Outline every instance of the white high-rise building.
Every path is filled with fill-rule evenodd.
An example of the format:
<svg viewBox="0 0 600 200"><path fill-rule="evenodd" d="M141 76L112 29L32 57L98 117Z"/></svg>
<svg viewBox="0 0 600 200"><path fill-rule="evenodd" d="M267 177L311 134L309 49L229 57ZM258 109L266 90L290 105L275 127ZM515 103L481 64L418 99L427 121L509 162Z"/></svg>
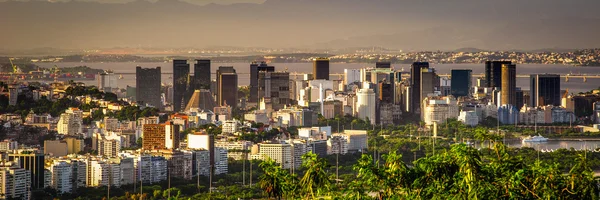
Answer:
<svg viewBox="0 0 600 200"><path fill-rule="evenodd" d="M110 158L115 157L117 157L121 149L121 144L120 140L103 138L99 140L98 141L98 155L105 156Z"/></svg>
<svg viewBox="0 0 600 200"><path fill-rule="evenodd" d="M121 170L119 164L104 162L106 161L93 160L89 161L88 170L88 187L108 186L109 185L119 187L121 186Z"/></svg>
<svg viewBox="0 0 600 200"><path fill-rule="evenodd" d="M289 142L291 144L292 156L291 160L292 164L292 168L293 166L295 170L301 167L302 163L302 155L306 154L307 152L307 146L305 142L303 141L298 140L294 140Z"/></svg>
<svg viewBox="0 0 600 200"><path fill-rule="evenodd" d="M217 175L222 174L226 174L228 171L228 160L227 153L228 155L228 150L224 148L217 147L213 149L215 154L214 156L215 162L214 170L215 168L214 174Z"/></svg>
<svg viewBox="0 0 600 200"><path fill-rule="evenodd" d="M362 88L357 94L357 117L364 120L369 119L371 123L371 124L375 124L376 120L376 99L374 91L371 89L366 89Z"/></svg>
<svg viewBox="0 0 600 200"><path fill-rule="evenodd" d="M60 118L57 124L57 131L59 134L68 135L73 135L77 134L82 133L83 121L83 111L82 111L77 108L70 108L60 115Z"/></svg>
<svg viewBox="0 0 600 200"><path fill-rule="evenodd" d="M290 144L260 144L259 148L259 154L263 156L263 159L269 158L273 160L281 165L283 169L287 169L291 168L292 164L292 156L293 158L291 146Z"/></svg>
<svg viewBox="0 0 600 200"><path fill-rule="evenodd" d="M137 180L136 177L136 172L135 170L134 159L130 157L128 158L120 158L119 161L120 167L121 173L120 171L121 177L121 184L124 185L135 184L133 183Z"/></svg>
<svg viewBox="0 0 600 200"><path fill-rule="evenodd" d="M344 83L343 81L344 86L348 86L346 85L357 82L361 82L361 70L359 69L344 69Z"/></svg>
<svg viewBox="0 0 600 200"><path fill-rule="evenodd" d="M71 193L73 190L73 184L72 180L73 172L73 166L69 163L65 161L54 160L48 168L51 178L50 183L50 187L56 190L60 193Z"/></svg>
<svg viewBox="0 0 600 200"><path fill-rule="evenodd" d="M209 176L210 174L210 152L207 150L191 150L189 151L192 155L192 169L193 171L192 176L202 175L203 176Z"/></svg>
<svg viewBox="0 0 600 200"><path fill-rule="evenodd" d="M0 163L0 199L18 198L26 200L30 199L31 193L30 189L31 185L30 171L19 167L17 163L7 162L5 163Z"/></svg>

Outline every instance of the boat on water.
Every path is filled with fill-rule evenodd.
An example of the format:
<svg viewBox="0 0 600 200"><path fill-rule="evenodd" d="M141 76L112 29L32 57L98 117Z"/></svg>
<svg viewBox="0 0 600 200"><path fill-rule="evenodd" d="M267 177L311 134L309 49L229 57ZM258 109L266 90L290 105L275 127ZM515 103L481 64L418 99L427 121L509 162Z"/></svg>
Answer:
<svg viewBox="0 0 600 200"><path fill-rule="evenodd" d="M528 143L529 141L529 143L540 142L547 142L548 140L548 138L546 138L540 135L536 136L529 136L522 139L523 144L524 143Z"/></svg>

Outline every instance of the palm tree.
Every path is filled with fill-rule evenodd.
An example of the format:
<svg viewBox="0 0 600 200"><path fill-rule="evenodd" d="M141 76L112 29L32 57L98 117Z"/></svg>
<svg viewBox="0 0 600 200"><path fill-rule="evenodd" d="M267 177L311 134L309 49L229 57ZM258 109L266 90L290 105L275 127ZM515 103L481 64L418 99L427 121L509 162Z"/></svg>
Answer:
<svg viewBox="0 0 600 200"><path fill-rule="evenodd" d="M312 197L312 199L315 199L315 189L317 190L316 193L319 194L324 190L327 191L331 182L325 170L327 164L325 160L321 158L317 158L317 155L311 152L303 155L302 158L303 162L302 166L306 169L306 171L303 177L300 181L300 185L303 187L304 191Z"/></svg>
<svg viewBox="0 0 600 200"><path fill-rule="evenodd" d="M259 165L264 173L260 178L259 182L259 186L264 189L270 199L272 197L279 199L283 196L284 177L282 177L282 170L280 166L273 159L268 158L261 163Z"/></svg>

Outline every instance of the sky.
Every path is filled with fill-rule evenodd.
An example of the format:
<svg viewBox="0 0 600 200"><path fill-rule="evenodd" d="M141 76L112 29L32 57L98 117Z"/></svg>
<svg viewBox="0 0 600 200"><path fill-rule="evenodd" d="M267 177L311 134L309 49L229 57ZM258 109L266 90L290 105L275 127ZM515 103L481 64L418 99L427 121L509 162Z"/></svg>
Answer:
<svg viewBox="0 0 600 200"><path fill-rule="evenodd" d="M219 46L283 48L308 48L317 49L366 47L377 46L408 51L419 50L452 50L462 48L476 48L490 50L531 50L547 48L575 49L586 48L596 48L600 46L600 12L596 12L600 5L600 0L444 0L236 0L187 0L193 3L175 0L139 1L115 4L126 0L94 0L94 2L71 1L67 2L27 1L0 2L0 49L62 48L73 49L85 49L127 47L162 48L201 48Z"/></svg>

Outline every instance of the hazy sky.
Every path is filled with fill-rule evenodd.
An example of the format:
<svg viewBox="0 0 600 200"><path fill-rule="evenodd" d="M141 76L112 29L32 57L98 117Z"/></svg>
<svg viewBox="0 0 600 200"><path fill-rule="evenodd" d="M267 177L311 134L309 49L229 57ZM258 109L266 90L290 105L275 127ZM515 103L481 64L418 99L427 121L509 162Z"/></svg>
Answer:
<svg viewBox="0 0 600 200"><path fill-rule="evenodd" d="M212 3L226 5L236 3L257 3L257 4L266 2L264 1L266 0L181 0L183 1L196 4L199 5L204 5ZM136 0L77 0L80 1L94 2L109 3L125 3L134 1ZM47 0L50 1L70 1L68 0ZM155 0L150 0L153 1L157 1Z"/></svg>
<svg viewBox="0 0 600 200"><path fill-rule="evenodd" d="M120 47L197 48L212 46L267 47L280 48L296 47L303 48L341 48L377 46L405 50L451 50L468 47L495 50L526 50L546 48L600 48L600 11L600 0L374 0L191 0L194 4L173 0L161 0L153 2L137 1L121 4L75 1L55 3L34 0L26 2L0 2L0 49L21 49L46 47L87 49ZM92 0L114 3L128 0ZM257 4L234 4L230 3L261 3ZM214 2L221 5L206 5Z"/></svg>

